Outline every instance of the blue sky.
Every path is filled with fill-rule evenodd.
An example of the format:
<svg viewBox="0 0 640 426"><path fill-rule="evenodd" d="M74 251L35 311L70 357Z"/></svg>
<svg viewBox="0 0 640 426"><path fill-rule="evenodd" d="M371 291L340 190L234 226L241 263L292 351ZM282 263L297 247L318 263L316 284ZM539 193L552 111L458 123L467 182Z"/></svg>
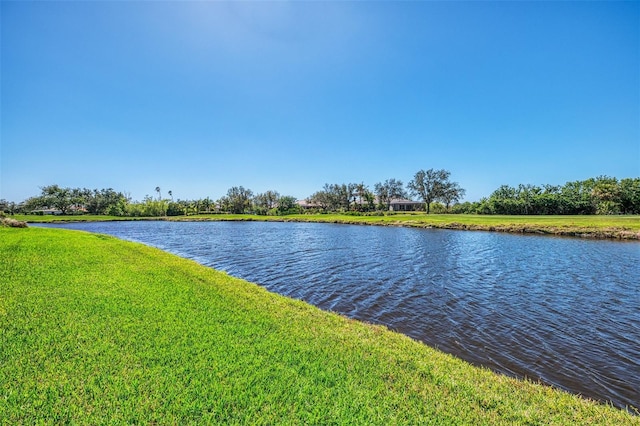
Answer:
<svg viewBox="0 0 640 426"><path fill-rule="evenodd" d="M232 186L245 186L257 193L271 189L303 199L328 183L364 182L370 186L392 177L407 183L419 169L446 168L467 192L466 200L478 200L503 184L559 184L605 174L619 178L640 176L640 2L170 2L1 1L1 100L0 197L16 202L40 193L39 187L55 183L67 187L114 188L139 200L159 186L180 199L219 198Z"/></svg>

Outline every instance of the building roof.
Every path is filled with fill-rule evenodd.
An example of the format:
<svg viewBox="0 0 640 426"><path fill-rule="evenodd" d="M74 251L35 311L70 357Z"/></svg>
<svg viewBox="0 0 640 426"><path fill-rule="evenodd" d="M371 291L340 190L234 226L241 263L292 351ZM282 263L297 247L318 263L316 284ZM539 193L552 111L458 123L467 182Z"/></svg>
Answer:
<svg viewBox="0 0 640 426"><path fill-rule="evenodd" d="M402 204L406 205L423 204L421 201L417 201L401 198L393 198L395 199L391 199L390 204Z"/></svg>

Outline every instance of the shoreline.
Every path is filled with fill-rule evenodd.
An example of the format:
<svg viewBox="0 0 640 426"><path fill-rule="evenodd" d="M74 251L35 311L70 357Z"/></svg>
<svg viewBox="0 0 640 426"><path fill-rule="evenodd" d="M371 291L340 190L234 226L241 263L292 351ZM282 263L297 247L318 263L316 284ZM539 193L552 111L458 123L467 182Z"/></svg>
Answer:
<svg viewBox="0 0 640 426"><path fill-rule="evenodd" d="M272 222L325 223L356 225L409 227L413 228L497 232L530 235L551 236L628 241L640 241L640 217L622 217L633 223L638 229L621 226L584 226L571 223L577 216L560 217L556 216L474 216L456 215L455 219L465 219L468 223L461 220L446 220L454 215L409 215L361 216L320 214L316 215L268 216L248 215L209 215L154 217L130 217L70 216L66 218L56 217L44 220L40 217L20 216L20 220L30 223L71 223L101 221L144 221L148 220L165 221L255 221ZM554 225L536 224L547 219L562 222ZM619 218L605 217L601 219L595 215L596 220L610 220L620 222ZM595 217L577 217L582 220L586 218L592 219ZM478 223L483 221L490 221L494 223Z"/></svg>
<svg viewBox="0 0 640 426"><path fill-rule="evenodd" d="M629 241L640 240L640 232L624 229L607 228L599 229L582 228L576 227L562 228L512 224L500 225L465 224L456 222L439 224L435 223L424 223L407 221L387 222L370 222L351 220L308 220L293 218L267 219L263 220L252 218L242 219L230 219L226 218L214 219L161 219L159 220L178 221L260 221L304 223L326 223L352 225L383 226L391 226L430 229L438 229L468 231L500 232L505 233L552 236L571 237L595 239L624 240Z"/></svg>

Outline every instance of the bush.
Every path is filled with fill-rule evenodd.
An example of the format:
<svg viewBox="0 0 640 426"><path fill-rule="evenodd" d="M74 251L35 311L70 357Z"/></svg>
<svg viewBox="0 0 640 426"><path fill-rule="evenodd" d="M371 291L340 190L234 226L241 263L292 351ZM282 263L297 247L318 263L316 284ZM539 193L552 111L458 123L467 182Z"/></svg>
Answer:
<svg viewBox="0 0 640 426"><path fill-rule="evenodd" d="M603 201L597 204L596 214L601 215L609 215L620 214L620 208L619 204L612 201Z"/></svg>
<svg viewBox="0 0 640 426"><path fill-rule="evenodd" d="M465 203L455 204L451 209L451 213L456 214L475 214L480 206L480 203L464 202Z"/></svg>
<svg viewBox="0 0 640 426"><path fill-rule="evenodd" d="M5 217L3 213L1 217L0 215L0 227L10 227L21 228L25 228L27 227L27 223L22 221L18 221L14 219Z"/></svg>
<svg viewBox="0 0 640 426"><path fill-rule="evenodd" d="M438 202L435 202L431 204L430 209L430 213L439 214L447 213L447 209L446 208L443 204Z"/></svg>

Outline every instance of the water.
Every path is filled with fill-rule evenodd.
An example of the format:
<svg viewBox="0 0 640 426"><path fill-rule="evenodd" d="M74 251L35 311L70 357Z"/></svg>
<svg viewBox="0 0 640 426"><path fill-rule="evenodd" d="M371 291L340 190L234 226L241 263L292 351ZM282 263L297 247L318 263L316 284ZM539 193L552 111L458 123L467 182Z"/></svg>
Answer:
<svg viewBox="0 0 640 426"><path fill-rule="evenodd" d="M471 362L511 376L526 377L595 399L611 402L618 407L640 406L640 243L630 243L478 232L298 223L233 222L105 222L61 225L70 228L105 233L155 246L261 285L272 291L359 319L381 324Z"/></svg>

